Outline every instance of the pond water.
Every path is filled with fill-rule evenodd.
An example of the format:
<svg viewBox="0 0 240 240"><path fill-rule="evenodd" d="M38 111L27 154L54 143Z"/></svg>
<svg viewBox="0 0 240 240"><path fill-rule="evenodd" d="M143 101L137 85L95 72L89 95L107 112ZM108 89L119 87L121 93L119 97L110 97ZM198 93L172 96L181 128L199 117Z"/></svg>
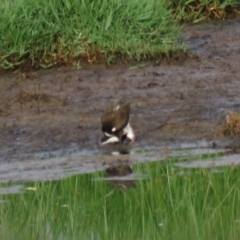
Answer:
<svg viewBox="0 0 240 240"><path fill-rule="evenodd" d="M38 164L26 164L26 169L18 170L19 176L15 172L14 182L1 183L0 192L0 239L20 240L25 239L167 239L239 239L240 233L240 209L236 206L240 204L239 181L239 167L235 166L216 167L229 156L230 160L234 155L226 155L226 149L186 149L169 150L167 157L159 154L160 150L152 149L136 150L133 154L125 156L99 156L100 165L86 171L92 160L98 156L81 159L86 165L82 164L72 157L68 161L73 161L73 165L64 168L64 159L54 159L60 162L56 170L53 159L40 160ZM199 163L211 161L217 164L211 164L206 168L186 168L192 160ZM15 169L9 167L9 177ZM63 171L59 174L59 165ZM51 176L55 176L55 180L49 179ZM4 175L3 171L1 175L2 180Z"/></svg>

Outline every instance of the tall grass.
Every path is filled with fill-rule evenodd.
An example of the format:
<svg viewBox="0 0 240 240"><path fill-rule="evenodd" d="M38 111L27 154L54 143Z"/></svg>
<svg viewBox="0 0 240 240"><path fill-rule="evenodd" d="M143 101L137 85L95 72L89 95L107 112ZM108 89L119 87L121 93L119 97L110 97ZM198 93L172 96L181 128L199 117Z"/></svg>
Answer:
<svg viewBox="0 0 240 240"><path fill-rule="evenodd" d="M52 1L44 0L1 0L0 15L0 66L4 68L12 68L22 64L39 65L47 67L54 64L61 63L78 62L79 64L87 62L115 62L121 60L138 60L150 57L157 57L161 54L167 55L182 48L174 44L178 36L179 25L171 18L171 11L167 10L165 1L145 0L141 1L135 0L112 1L102 0L50 0Z"/></svg>
<svg viewBox="0 0 240 240"><path fill-rule="evenodd" d="M164 239L177 240L188 239L209 240L207 239L224 240L228 239L235 240L240 239L240 211L238 207L240 203L239 180L239 168L222 168L223 172L214 173L209 170L184 170L176 168L171 162L157 162L135 166L135 170L148 173L150 179L138 182L139 188L130 190L127 195L103 182L91 181L103 173L77 176L57 182L31 183L26 185L37 187L37 191L19 195L3 196L6 201L0 205L1 239L114 239Z"/></svg>

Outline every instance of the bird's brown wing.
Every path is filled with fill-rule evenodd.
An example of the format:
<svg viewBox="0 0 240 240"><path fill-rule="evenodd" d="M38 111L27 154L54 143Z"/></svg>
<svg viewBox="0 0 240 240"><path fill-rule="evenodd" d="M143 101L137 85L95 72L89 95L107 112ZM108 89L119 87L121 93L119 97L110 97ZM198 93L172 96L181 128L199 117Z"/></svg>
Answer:
<svg viewBox="0 0 240 240"><path fill-rule="evenodd" d="M102 130L105 132L112 133L112 131L113 128L115 128L115 131L113 133L116 132L121 131L128 123L130 115L130 102L125 102L124 100L120 99L118 99L118 100L114 102L114 104L108 107L104 113L101 119L102 125Z"/></svg>

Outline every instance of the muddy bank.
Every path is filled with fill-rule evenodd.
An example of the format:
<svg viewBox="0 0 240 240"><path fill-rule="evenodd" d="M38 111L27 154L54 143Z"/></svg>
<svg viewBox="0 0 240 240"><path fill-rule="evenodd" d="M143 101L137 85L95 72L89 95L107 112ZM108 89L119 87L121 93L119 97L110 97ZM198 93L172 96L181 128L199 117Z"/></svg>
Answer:
<svg viewBox="0 0 240 240"><path fill-rule="evenodd" d="M149 64L138 66L115 66L111 68L103 66L90 66L75 70L63 68L24 73L17 72L1 73L0 80L0 161L12 161L19 156L35 154L39 152L59 151L59 157L84 150L97 153L98 149L97 144L102 135L100 128L100 116L108 104L118 97L123 96L132 100L132 114L131 123L137 134L136 148L151 146L158 147L176 145L189 142L200 143L211 146L214 142L221 146L229 145L229 140L222 136L220 128L224 120L226 110L240 111L240 88L239 73L240 51L240 19L235 19L185 27L183 31L184 41L188 49L192 53L184 62L170 63L163 63L159 66L153 66Z"/></svg>

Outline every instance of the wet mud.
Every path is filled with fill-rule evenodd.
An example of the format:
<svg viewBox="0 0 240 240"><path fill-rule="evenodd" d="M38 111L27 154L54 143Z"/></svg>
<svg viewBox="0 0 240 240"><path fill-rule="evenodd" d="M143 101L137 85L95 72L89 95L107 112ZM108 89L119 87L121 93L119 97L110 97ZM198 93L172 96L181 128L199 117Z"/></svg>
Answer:
<svg viewBox="0 0 240 240"><path fill-rule="evenodd" d="M100 125L100 117L107 106L120 96L132 100L132 107L131 124L136 134L136 142L133 149L151 148L166 149L191 144L202 147L228 147L239 143L238 139L226 138L222 133L222 127L227 111L240 111L240 76L239 72L240 54L240 18L231 20L205 23L204 24L188 26L183 29L183 36L189 55L184 61L164 61L158 66L154 66L150 63L136 65L114 66L110 67L102 66L86 66L78 70L63 67L35 72L27 72L23 73L17 70L13 72L0 72L0 159L2 168L5 164L15 165L15 169L21 174L21 168L26 170L31 161L44 167L48 168L47 159L56 159L55 169L63 171L60 158L67 159L72 156L97 156L93 158L96 163L100 157L98 143L102 136ZM81 165L81 159L77 162Z"/></svg>

